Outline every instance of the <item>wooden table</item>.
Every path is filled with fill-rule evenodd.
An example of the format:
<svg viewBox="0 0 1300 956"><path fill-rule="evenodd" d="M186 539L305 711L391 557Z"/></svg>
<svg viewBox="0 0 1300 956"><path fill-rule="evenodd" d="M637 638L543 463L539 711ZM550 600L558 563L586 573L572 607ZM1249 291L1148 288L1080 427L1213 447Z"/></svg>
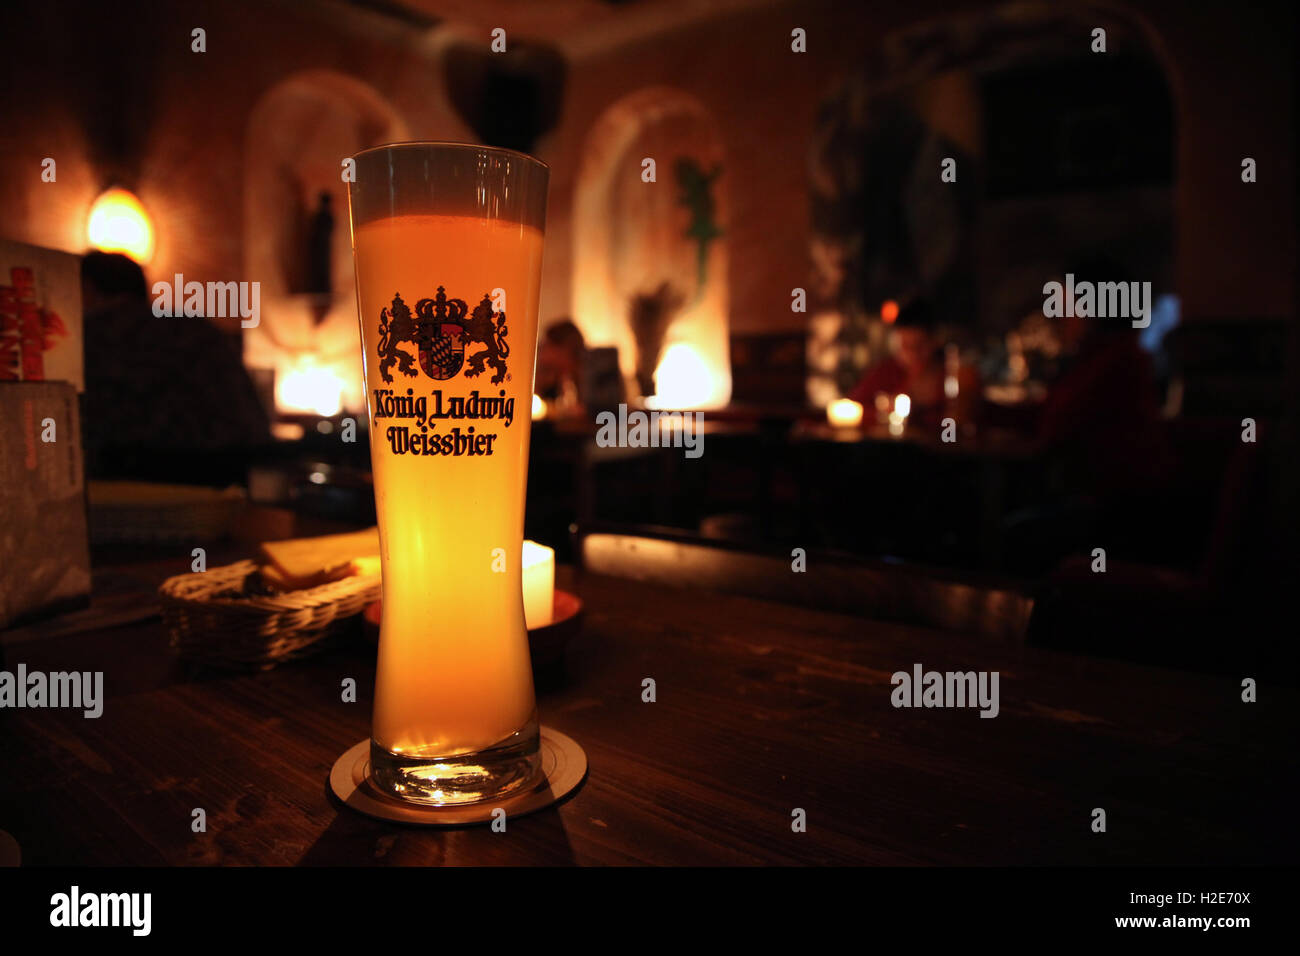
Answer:
<svg viewBox="0 0 1300 956"><path fill-rule="evenodd" d="M978 563L983 572L1002 571L1009 477L1041 455L1041 451L1021 433L1001 427L984 426L955 433L955 441L943 442L938 428L922 428L911 422L898 436L890 433L888 425L869 419L861 427L835 428L826 422L801 420L788 433L798 464L799 508L802 526L809 527L810 496L831 486L833 498L869 501L899 494L898 488L875 482L881 466L890 456L924 455L926 466L908 474L935 474L935 468L959 463L974 470L978 486ZM840 485L831 484L831 476L839 476ZM919 559L934 562L933 555Z"/></svg>
<svg viewBox="0 0 1300 956"><path fill-rule="evenodd" d="M27 864L1040 864L1290 862L1295 855L1293 724L1297 693L1262 679L1259 704L1241 703L1238 677L1215 678L987 643L968 637L808 611L759 600L663 589L561 569L559 581L586 599L585 628L570 647L564 675L538 692L542 721L580 741L591 761L587 783L559 808L510 821L505 835L479 829L423 830L372 821L337 805L327 793L327 772L340 753L368 735L374 650L359 637L316 658L260 675L194 677L170 658L158 619L91 632L6 647L6 668L105 670L106 704L97 721L64 711L0 711L0 827L17 837ZM1000 671L1000 715L982 720L975 710L893 708L890 675L920 662L928 669ZM144 588L188 561L117 565L114 582L133 574ZM350 676L359 684L359 702L341 702L340 683ZM1107 833L1090 830L1095 807L1107 810ZM194 808L206 811L207 833L190 831ZM657 702L642 703L642 680L656 680ZM806 810L807 832L792 832L793 809Z"/></svg>

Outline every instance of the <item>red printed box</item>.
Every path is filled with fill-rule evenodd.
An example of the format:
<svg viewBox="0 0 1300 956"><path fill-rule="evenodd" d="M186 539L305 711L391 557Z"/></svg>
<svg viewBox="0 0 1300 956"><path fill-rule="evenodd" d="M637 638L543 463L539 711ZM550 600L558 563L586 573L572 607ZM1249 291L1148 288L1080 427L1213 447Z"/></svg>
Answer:
<svg viewBox="0 0 1300 956"><path fill-rule="evenodd" d="M79 391L84 391L83 345L80 282L80 258L76 255L0 239L0 381L68 381Z"/></svg>

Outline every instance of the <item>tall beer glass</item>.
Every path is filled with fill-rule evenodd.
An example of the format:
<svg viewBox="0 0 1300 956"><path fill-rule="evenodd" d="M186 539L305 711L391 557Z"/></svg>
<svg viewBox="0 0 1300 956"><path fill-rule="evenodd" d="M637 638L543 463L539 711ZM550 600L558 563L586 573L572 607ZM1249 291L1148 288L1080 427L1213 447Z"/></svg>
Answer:
<svg viewBox="0 0 1300 956"><path fill-rule="evenodd" d="M349 196L382 563L383 603L371 741L371 778L382 791L406 800L442 806L491 799L527 785L539 771L538 726L521 587L521 556L548 169L536 159L513 151L461 144L405 143L359 152Z"/></svg>

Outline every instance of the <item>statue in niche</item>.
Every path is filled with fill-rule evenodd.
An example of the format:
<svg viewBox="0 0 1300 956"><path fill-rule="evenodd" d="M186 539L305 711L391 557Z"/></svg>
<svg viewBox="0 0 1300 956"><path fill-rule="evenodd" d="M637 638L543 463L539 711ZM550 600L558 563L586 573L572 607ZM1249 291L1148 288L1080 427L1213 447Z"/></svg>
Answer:
<svg viewBox="0 0 1300 956"><path fill-rule="evenodd" d="M320 324L328 312L332 296L332 239L335 221L332 209L332 196L323 189L319 194L317 207L311 218L307 232L306 253L306 283L305 292L313 298L313 313L316 323Z"/></svg>
<svg viewBox="0 0 1300 956"><path fill-rule="evenodd" d="M673 287L669 281L663 281L653 292L637 294L633 297L630 312L630 325L637 345L637 358L636 373L638 386L643 396L655 394L654 374L662 351L664 338L674 316L684 303L685 296Z"/></svg>

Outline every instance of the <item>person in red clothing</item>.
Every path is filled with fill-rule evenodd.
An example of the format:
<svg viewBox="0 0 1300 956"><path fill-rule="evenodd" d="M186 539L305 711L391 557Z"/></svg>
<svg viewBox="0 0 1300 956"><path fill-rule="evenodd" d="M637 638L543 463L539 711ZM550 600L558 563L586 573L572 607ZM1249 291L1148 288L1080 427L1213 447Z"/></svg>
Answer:
<svg viewBox="0 0 1300 956"><path fill-rule="evenodd" d="M893 353L869 368L848 396L868 408L873 407L877 393L884 393L892 399L899 394L907 394L911 399L913 416L938 409L942 406L944 372L941 354L935 337L933 317L927 304L921 300L915 300L900 311L892 327Z"/></svg>
<svg viewBox="0 0 1300 956"><path fill-rule="evenodd" d="M979 398L978 376L972 366L946 370L943 353L936 332L934 316L927 302L918 298L899 311L892 328L893 353L868 369L848 396L868 409L874 408L877 394L887 394L891 403L898 394L907 394L911 401L911 420L914 424L937 425L947 409L952 412L959 394L964 400L962 407L974 407L971 403ZM947 384L951 394L946 394L944 380L953 376L957 380Z"/></svg>
<svg viewBox="0 0 1300 956"><path fill-rule="evenodd" d="M1140 346L1137 333L1128 318L1079 318L1071 307L1060 321L1063 350L1067 358L1061 376L1050 388L1039 419L1037 442L1045 452L1056 456L1067 471L1067 484L1073 492L1091 497L1102 504L1125 503L1157 493L1172 474L1172 455L1161 416L1154 367L1150 357ZM1076 272L1076 281L1127 281L1119 266L1103 261L1081 265Z"/></svg>
<svg viewBox="0 0 1300 956"><path fill-rule="evenodd" d="M1054 477L1049 498L1036 507L1010 517L1007 528L1007 557L1011 569L1039 574L1069 554L1089 554L1094 547L1106 547L1108 554L1137 555L1149 546L1148 535L1164 505L1163 496L1174 471L1174 455L1161 414L1153 362L1141 347L1130 317L1076 317L1072 307L1059 321L1064 360L1061 374L1050 387L1038 419L1033 446ZM1072 268L1077 282L1129 281L1121 265L1099 258Z"/></svg>

